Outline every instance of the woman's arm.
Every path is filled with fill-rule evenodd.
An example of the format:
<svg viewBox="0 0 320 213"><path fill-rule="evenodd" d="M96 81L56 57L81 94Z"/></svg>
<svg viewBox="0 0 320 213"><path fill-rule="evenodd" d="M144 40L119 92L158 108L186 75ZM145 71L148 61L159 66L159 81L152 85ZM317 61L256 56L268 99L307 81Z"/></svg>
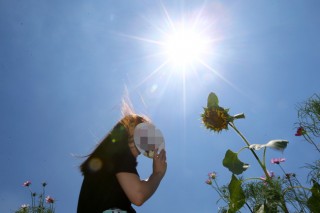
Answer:
<svg viewBox="0 0 320 213"><path fill-rule="evenodd" d="M163 149L158 155L154 155L153 160L153 172L150 177L146 180L140 180L139 176L135 174L131 173L123 172L117 173L116 176L122 188L131 202L136 205L140 206L154 194L160 183L165 174L167 168L166 157L166 153Z"/></svg>

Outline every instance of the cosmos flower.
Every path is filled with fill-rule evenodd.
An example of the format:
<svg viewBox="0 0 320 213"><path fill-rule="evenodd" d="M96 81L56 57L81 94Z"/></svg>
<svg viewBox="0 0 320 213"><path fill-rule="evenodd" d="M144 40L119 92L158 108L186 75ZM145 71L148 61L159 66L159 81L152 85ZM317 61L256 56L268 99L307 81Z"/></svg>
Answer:
<svg viewBox="0 0 320 213"><path fill-rule="evenodd" d="M209 178L211 179L215 179L217 175L216 172L212 172L208 174Z"/></svg>
<svg viewBox="0 0 320 213"><path fill-rule="evenodd" d="M31 185L31 181L27 181L23 183L23 186L28 187Z"/></svg>
<svg viewBox="0 0 320 213"><path fill-rule="evenodd" d="M273 178L275 175L273 171L269 171L271 172L267 171L268 174L270 178ZM260 180L266 181L266 177L263 176L259 178L262 179Z"/></svg>
<svg viewBox="0 0 320 213"><path fill-rule="evenodd" d="M212 180L211 179L207 179L205 182L206 184L211 185L212 185Z"/></svg>
<svg viewBox="0 0 320 213"><path fill-rule="evenodd" d="M306 134L306 132L303 127L299 127L297 130L296 134L294 135L297 136L301 136L305 134Z"/></svg>
<svg viewBox="0 0 320 213"><path fill-rule="evenodd" d="M52 197L48 196L45 198L47 203L54 203L55 201Z"/></svg>
<svg viewBox="0 0 320 213"><path fill-rule="evenodd" d="M273 171L269 171L271 172L267 171L270 177L273 178L275 175Z"/></svg>
<svg viewBox="0 0 320 213"><path fill-rule="evenodd" d="M272 158L271 161L272 164L280 164L280 162L285 162L286 159L284 158Z"/></svg>

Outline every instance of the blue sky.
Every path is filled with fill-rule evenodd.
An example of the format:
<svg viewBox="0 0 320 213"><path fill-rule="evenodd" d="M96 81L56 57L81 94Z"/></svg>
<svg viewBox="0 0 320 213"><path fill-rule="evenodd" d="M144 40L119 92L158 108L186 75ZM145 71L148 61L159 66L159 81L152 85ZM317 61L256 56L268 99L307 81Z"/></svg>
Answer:
<svg viewBox="0 0 320 213"><path fill-rule="evenodd" d="M41 182L48 182L47 192L56 199L56 212L67 213L76 211L77 201L82 179L77 166L84 160L75 156L87 155L120 118L120 105L123 94L127 91L137 112L148 115L165 136L168 162L167 173L155 195L141 207L135 207L139 213L157 212L215 212L222 203L216 204L218 195L204 183L209 172L217 171L219 184L227 184L232 175L221 163L227 149L239 150L245 143L231 130L217 134L207 131L201 123L200 117L209 92L215 92L219 97L221 106L230 108L230 114L245 112L246 120L239 120L236 124L251 143L265 143L272 139L288 139L290 143L284 153L268 150L267 157L284 157L288 160L283 165L287 171L297 173L304 184L307 171L301 167L318 159L319 154L301 138L294 136L295 131L294 124L297 120L296 105L319 91L320 67L320 18L318 1L168 1L40 1L0 0L0 138L2 146L0 150L0 212L14 212L21 204L30 202L28 191L21 186L24 181L31 180L34 191L39 191ZM202 63L196 63L182 70L170 64L161 65L167 60L157 41L161 41L164 33L169 34L171 27L182 22L187 26L196 22L213 42L208 44L210 51ZM243 151L239 157L252 166L243 175L259 177L263 174L257 166L250 153ZM152 161L140 155L138 168L141 177L147 178L151 171ZM280 170L273 165L269 165L269 169L281 175Z"/></svg>

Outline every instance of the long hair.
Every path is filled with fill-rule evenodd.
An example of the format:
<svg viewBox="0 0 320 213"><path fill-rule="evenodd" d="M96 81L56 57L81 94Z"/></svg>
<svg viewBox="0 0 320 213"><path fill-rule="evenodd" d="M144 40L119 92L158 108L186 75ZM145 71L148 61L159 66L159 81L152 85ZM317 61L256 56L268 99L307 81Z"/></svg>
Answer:
<svg viewBox="0 0 320 213"><path fill-rule="evenodd" d="M99 171L103 167L105 167L109 160L111 158L115 155L122 152L130 152L129 146L128 144L130 140L129 139L133 137L133 132L129 131L131 126L135 127L137 125L144 122L149 122L149 118L135 114L131 114L127 115L120 120L107 135L87 157L87 159L80 165L80 169L83 175L87 174L89 172L95 172Z"/></svg>

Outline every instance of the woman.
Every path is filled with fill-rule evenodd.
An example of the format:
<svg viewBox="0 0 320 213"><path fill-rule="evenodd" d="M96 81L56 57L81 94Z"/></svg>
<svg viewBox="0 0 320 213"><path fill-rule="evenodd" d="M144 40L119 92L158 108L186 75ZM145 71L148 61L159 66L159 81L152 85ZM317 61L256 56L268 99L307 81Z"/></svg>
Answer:
<svg viewBox="0 0 320 213"><path fill-rule="evenodd" d="M132 213L136 212L131 205L141 206L147 199L151 197L156 190L165 174L167 166L166 159L166 153L163 149L159 154L153 156L153 172L148 180L140 180L136 167L137 163L136 157L140 154L134 143L133 136L134 130L137 125L144 122L150 122L145 118L136 114L126 115L126 116L118 122L112 130L80 166L81 171L84 177L79 197L77 213L92 213L115 212L125 212Z"/></svg>

